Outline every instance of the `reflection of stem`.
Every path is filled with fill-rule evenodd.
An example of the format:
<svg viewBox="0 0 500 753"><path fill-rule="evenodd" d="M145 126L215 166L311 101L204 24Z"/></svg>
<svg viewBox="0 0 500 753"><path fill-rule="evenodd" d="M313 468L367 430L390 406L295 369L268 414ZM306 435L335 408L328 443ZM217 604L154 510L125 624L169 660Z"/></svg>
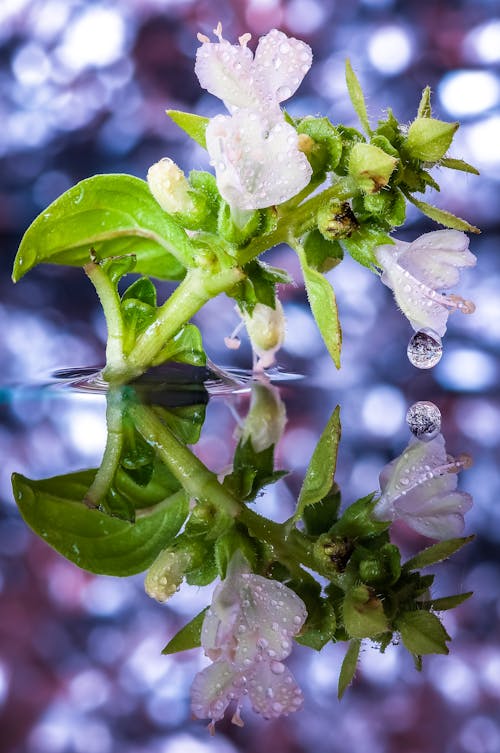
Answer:
<svg viewBox="0 0 500 753"><path fill-rule="evenodd" d="M120 393L109 391L107 398L107 408L106 412L107 434L106 446L101 464L92 483L85 496L84 501L89 507L98 507L109 489L114 479L121 455L123 444L122 405Z"/></svg>
<svg viewBox="0 0 500 753"><path fill-rule="evenodd" d="M92 261L84 265L84 270L94 286L102 305L106 321L108 334L106 352L106 359L107 367L114 371L122 369L125 363L123 349L124 336L123 321L120 306L120 301L117 290L99 264Z"/></svg>

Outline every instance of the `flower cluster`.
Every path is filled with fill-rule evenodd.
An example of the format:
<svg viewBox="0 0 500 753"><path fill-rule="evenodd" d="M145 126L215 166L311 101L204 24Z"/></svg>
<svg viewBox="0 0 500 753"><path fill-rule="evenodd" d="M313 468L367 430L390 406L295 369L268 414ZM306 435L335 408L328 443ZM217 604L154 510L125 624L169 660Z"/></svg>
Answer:
<svg viewBox="0 0 500 753"><path fill-rule="evenodd" d="M213 663L197 674L191 688L192 712L196 718L211 718L210 729L213 733L215 722L222 719L229 704L234 700L237 707L232 722L241 726L240 710L243 696L248 695L254 710L265 718L274 718L298 710L303 702L302 692L283 661L291 652L293 638L300 630L307 616L304 603L293 591L279 582L251 573L242 555L238 553L230 561L227 577L215 590L211 606L207 612L202 627L201 642L206 654Z"/></svg>
<svg viewBox="0 0 500 753"><path fill-rule="evenodd" d="M459 282L459 268L475 266L476 258L468 249L469 239L463 232L449 229L426 233L410 243L394 239L395 245L380 245L375 252L379 266L383 269L382 282L392 289L397 303L415 330L430 329L442 337L445 333L449 312L456 310L471 314L475 309L474 304L455 295L443 295L437 292L449 289Z"/></svg>
<svg viewBox="0 0 500 753"><path fill-rule="evenodd" d="M400 519L417 532L434 539L443 540L458 536L462 533L464 525L464 514L471 508L472 500L469 494L457 491L457 473L471 465L471 458L467 455L462 455L456 458L447 455L443 435L439 434L428 443L414 438L400 456L384 467L379 478L382 495L374 509L374 518L383 521Z"/></svg>
<svg viewBox="0 0 500 753"><path fill-rule="evenodd" d="M222 37L221 24L214 30L219 42L212 43L205 35L197 35L202 44L197 52L195 70L202 87L223 101L231 115L219 115L211 119L206 129L206 142L211 161L215 169L218 189L223 198L236 210L254 210L282 203L296 195L309 183L312 171L306 156L300 151L297 132L285 119L279 104L293 95L311 66L312 52L307 44L274 29L260 39L254 56L247 46L250 36L246 34L239 38L239 45L232 45Z"/></svg>

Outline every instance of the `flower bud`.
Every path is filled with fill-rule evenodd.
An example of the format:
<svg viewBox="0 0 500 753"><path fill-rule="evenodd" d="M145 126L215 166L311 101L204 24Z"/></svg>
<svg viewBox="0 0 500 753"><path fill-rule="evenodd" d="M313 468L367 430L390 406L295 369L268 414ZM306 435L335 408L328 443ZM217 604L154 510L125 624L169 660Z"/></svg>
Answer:
<svg viewBox="0 0 500 753"><path fill-rule="evenodd" d="M388 184L390 177L396 166L398 160L373 144L360 143L356 143L352 148L349 159L349 174L356 182L361 191L368 194L375 193Z"/></svg>
<svg viewBox="0 0 500 753"><path fill-rule="evenodd" d="M329 202L318 211L318 229L324 238L329 241L349 237L360 226L350 206L347 202L341 203L333 200Z"/></svg>
<svg viewBox="0 0 500 753"><path fill-rule="evenodd" d="M166 601L177 591L181 584L185 573L191 566L192 558L192 554L185 549L179 549L167 548L160 553L149 569L145 578L145 590L148 595L161 603Z"/></svg>
<svg viewBox="0 0 500 753"><path fill-rule="evenodd" d="M455 133L459 125L458 123L449 123L435 119L429 118L418 118L410 124L407 137L406 148L410 157L426 162L434 163L440 160L447 152L452 142Z"/></svg>
<svg viewBox="0 0 500 753"><path fill-rule="evenodd" d="M262 370L271 366L275 360L274 356L283 343L285 335L285 319L283 309L280 302L276 298L276 304L274 309L262 303L256 303L251 315L245 312L242 314L253 349L259 359L257 369Z"/></svg>
<svg viewBox="0 0 500 753"><path fill-rule="evenodd" d="M190 185L182 170L169 158L163 158L151 166L148 171L147 180L150 190L152 194L160 206L167 212L171 214L189 214L195 211L195 205L189 193L190 189Z"/></svg>

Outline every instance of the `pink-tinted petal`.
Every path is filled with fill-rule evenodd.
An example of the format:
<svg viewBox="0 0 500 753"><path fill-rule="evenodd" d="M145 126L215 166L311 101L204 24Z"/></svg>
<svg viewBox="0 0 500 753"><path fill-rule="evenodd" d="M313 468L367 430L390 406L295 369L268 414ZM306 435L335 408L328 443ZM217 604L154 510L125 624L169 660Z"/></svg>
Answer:
<svg viewBox="0 0 500 753"><path fill-rule="evenodd" d="M312 172L308 160L298 148L298 138L296 130L283 120L269 119L254 111L239 110L232 117L218 116L211 120L206 131L207 148L216 172L217 185L222 196L230 205L243 210L252 210L283 203L301 191L309 182Z"/></svg>
<svg viewBox="0 0 500 753"><path fill-rule="evenodd" d="M279 662L263 662L255 665L252 672L248 672L248 693L253 709L267 719L274 718L291 713L300 709L303 704L303 695L292 674L285 665Z"/></svg>
<svg viewBox="0 0 500 753"><path fill-rule="evenodd" d="M201 719L209 718L214 722L223 718L226 709L231 701L239 698L241 694L241 673L237 670L227 661L221 660L215 662L196 674L191 687L191 709L194 716Z"/></svg>
<svg viewBox="0 0 500 753"><path fill-rule="evenodd" d="M455 230L449 229L427 233L421 236L408 246L399 257L398 262L402 268L409 271L411 275L435 290L446 290L457 284L459 280L459 269L463 267L470 267L476 265L476 257L468 250L469 244L469 238L462 232Z"/></svg>
<svg viewBox="0 0 500 753"><path fill-rule="evenodd" d="M217 43L205 42L198 49L196 55L195 71L201 86L215 96L223 100L228 110L232 111L236 108L258 108L260 104L260 98L253 81L253 54L246 46L232 45L228 41L223 40Z"/></svg>
<svg viewBox="0 0 500 753"><path fill-rule="evenodd" d="M274 29L260 39L255 55L255 74L259 81L261 90L267 90L275 101L281 102L292 96L299 86L312 64L312 52L310 47L302 41L288 37L282 32Z"/></svg>

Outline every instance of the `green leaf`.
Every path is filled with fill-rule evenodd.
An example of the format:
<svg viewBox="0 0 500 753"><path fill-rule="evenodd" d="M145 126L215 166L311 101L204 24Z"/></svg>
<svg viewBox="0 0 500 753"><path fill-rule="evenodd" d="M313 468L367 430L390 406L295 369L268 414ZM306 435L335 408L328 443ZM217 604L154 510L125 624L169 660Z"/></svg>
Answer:
<svg viewBox="0 0 500 753"><path fill-rule="evenodd" d="M326 273L340 263L343 257L343 250L338 241L327 240L318 229L314 229L305 236L304 241L304 248L308 264L313 269L321 273Z"/></svg>
<svg viewBox="0 0 500 753"><path fill-rule="evenodd" d="M407 135L405 149L413 159L434 163L438 161L445 155L453 140L454 135L459 126L458 122L450 123L427 117L422 118L418 118L411 123Z"/></svg>
<svg viewBox="0 0 500 753"><path fill-rule="evenodd" d="M345 629L350 636L354 638L374 637L388 630L388 623L381 600L376 596L372 594L371 590L365 585L359 585L347 592L342 607L342 611Z"/></svg>
<svg viewBox="0 0 500 753"><path fill-rule="evenodd" d="M437 543L425 549L409 560L403 566L404 571L419 570L444 560L448 558L465 545L473 540L474 536L455 538Z"/></svg>
<svg viewBox="0 0 500 753"><path fill-rule="evenodd" d="M274 471L274 446L272 445L259 452L254 449L251 439L242 438L237 447L233 461L233 472L224 478L224 486L237 498L241 500L252 501L261 489L287 475L287 471Z"/></svg>
<svg viewBox="0 0 500 753"><path fill-rule="evenodd" d="M316 503L308 505L303 511L302 517L305 525L305 532L312 536L319 536L327 531L334 525L337 520L341 499L340 490L335 481L330 490L325 497Z"/></svg>
<svg viewBox="0 0 500 753"><path fill-rule="evenodd" d="M374 493L364 496L346 508L339 520L333 527L331 533L336 536L341 537L346 537L350 539L365 538L369 538L381 534L388 529L389 523L375 520L372 515L375 504Z"/></svg>
<svg viewBox="0 0 500 753"><path fill-rule="evenodd" d="M195 325L191 324L186 324L179 331L164 347L155 358L151 365L156 366L166 361L174 361L180 363L185 363L198 366L206 366L206 355L203 348L201 333Z"/></svg>
<svg viewBox="0 0 500 753"><path fill-rule="evenodd" d="M332 286L326 278L316 270L309 266L305 252L301 245L297 244L295 246L300 261L307 295L312 313L328 351L337 368L340 368L340 357L342 337L335 296Z"/></svg>
<svg viewBox="0 0 500 753"><path fill-rule="evenodd" d="M31 480L19 474L13 474L12 480L14 496L24 520L38 535L61 554L80 567L94 573L121 576L136 574L147 569L162 549L172 541L185 521L189 510L189 502L184 491L177 492L138 517L134 524L87 507L83 500L96 472L90 470L38 481Z"/></svg>
<svg viewBox="0 0 500 753"><path fill-rule="evenodd" d="M466 593L445 597L443 597L421 602L422 609L438 611L445 611L457 607L468 599L473 595L473 592L466 592Z"/></svg>
<svg viewBox="0 0 500 753"><path fill-rule="evenodd" d="M162 651L164 655L172 654L201 646L201 631L206 612L209 607L206 607L179 631L168 643Z"/></svg>
<svg viewBox="0 0 500 753"><path fill-rule="evenodd" d="M475 167L460 159L453 158L449 157L450 158L442 158L439 164L444 167L451 169L465 172L477 175L481 174Z"/></svg>
<svg viewBox="0 0 500 753"><path fill-rule="evenodd" d="M338 696L339 700L342 698L346 690L353 680L355 675L361 644L361 639L350 640L348 649L344 657L339 677L338 688Z"/></svg>
<svg viewBox="0 0 500 753"><path fill-rule="evenodd" d="M446 642L451 639L437 616L427 611L420 610L405 613L396 623L397 628L401 634L401 637L405 646L411 653L419 656L427 654L448 654L449 652Z"/></svg>
<svg viewBox="0 0 500 753"><path fill-rule="evenodd" d="M217 539L214 550L215 560L219 576L222 579L226 578L228 565L237 551L248 561L252 570L255 569L257 558L256 546L257 542L249 536L247 529L236 525L232 527Z"/></svg>
<svg viewBox="0 0 500 753"><path fill-rule="evenodd" d="M296 641L301 644L319 651L334 637L336 628L336 617L334 607L330 601L322 598L317 598L313 601L305 599L301 592L299 594L306 604L308 615L306 622L303 627L300 635L296 637Z"/></svg>
<svg viewBox="0 0 500 753"><path fill-rule="evenodd" d="M346 80L349 96L363 128L368 135L372 133L368 119L366 105L364 95L358 79L350 63L349 59L346 59L345 72L346 76Z"/></svg>
<svg viewBox="0 0 500 753"><path fill-rule="evenodd" d="M445 210L432 206L425 202L417 200L411 193L405 191L406 198L412 203L425 215L446 227L459 230L466 232L478 233L482 232L478 228L472 225L465 220L460 218Z"/></svg>
<svg viewBox="0 0 500 753"><path fill-rule="evenodd" d="M186 133L196 142L201 146L206 149L206 129L209 122L209 118L190 113L174 110L167 110L166 114Z"/></svg>
<svg viewBox="0 0 500 753"><path fill-rule="evenodd" d="M157 303L157 293L156 288L149 278L145 277L142 277L133 283L126 289L121 298L122 302L128 299L136 299L152 307L156 307Z"/></svg>
<svg viewBox="0 0 500 753"><path fill-rule="evenodd" d="M101 263L101 267L108 277L112 284L116 287L121 278L127 274L133 271L136 264L136 257L132 254L128 255L108 258Z"/></svg>
<svg viewBox="0 0 500 753"><path fill-rule="evenodd" d="M329 419L315 448L307 469L298 500L294 520L299 520L302 516L305 508L318 502L326 496L331 490L336 467L337 457L341 431L340 416L340 407L337 406Z"/></svg>
<svg viewBox="0 0 500 753"><path fill-rule="evenodd" d="M198 403L194 405L183 405L166 409L159 406L154 407L155 412L178 439L184 444L195 444L198 442L205 419L206 411L206 405L202 403Z"/></svg>
<svg viewBox="0 0 500 753"><path fill-rule="evenodd" d="M24 235L15 260L12 278L16 282L39 262L83 267L90 259L90 250L94 249L97 260L133 253L136 259L135 271L165 279L180 279L184 274L184 268L190 261L192 254L191 244L186 233L159 205L150 193L147 183L133 176L116 174L112 175L97 175L80 182L57 199L33 222Z"/></svg>

